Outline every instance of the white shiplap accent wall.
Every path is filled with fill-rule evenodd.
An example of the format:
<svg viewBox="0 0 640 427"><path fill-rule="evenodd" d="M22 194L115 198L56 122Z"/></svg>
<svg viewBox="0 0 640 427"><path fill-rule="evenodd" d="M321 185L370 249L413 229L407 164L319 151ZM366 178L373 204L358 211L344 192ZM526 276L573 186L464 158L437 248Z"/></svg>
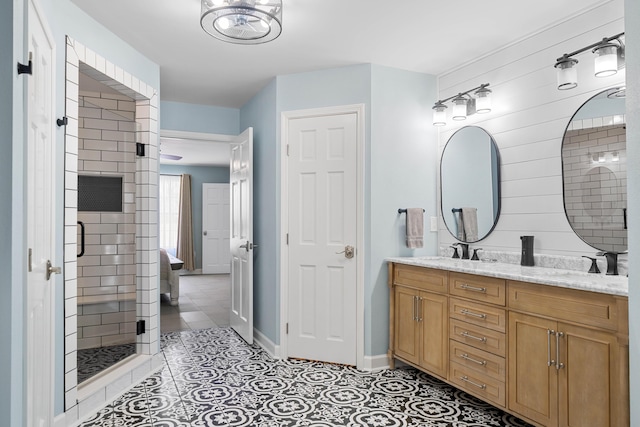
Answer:
<svg viewBox="0 0 640 427"><path fill-rule="evenodd" d="M535 235L535 253L573 256L592 255L597 251L576 236L568 222L563 208L561 149L564 131L575 111L589 98L605 88L625 84L625 70L610 78L597 78L593 76L593 54L586 52L578 56L579 87L568 91L557 91L554 63L563 54L582 48L606 37L624 31L624 0L613 0L512 44L500 50L439 76L439 98L443 99L485 83L490 83L493 94L493 111L488 114L477 114L469 117L463 124L480 126L492 134L499 148L501 160L501 213L497 226L487 238L470 246L497 251L520 252L520 235ZM449 138L462 125L449 119L448 125L439 130L439 149L441 153ZM446 228L439 213L439 247L447 247L456 241Z"/></svg>

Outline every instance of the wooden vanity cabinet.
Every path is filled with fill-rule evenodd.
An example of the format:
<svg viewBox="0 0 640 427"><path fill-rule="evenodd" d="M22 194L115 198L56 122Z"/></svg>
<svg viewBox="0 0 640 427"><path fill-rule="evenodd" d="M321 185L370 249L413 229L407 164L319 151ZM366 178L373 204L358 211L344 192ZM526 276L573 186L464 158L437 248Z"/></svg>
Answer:
<svg viewBox="0 0 640 427"><path fill-rule="evenodd" d="M538 426L545 427L629 427L628 302L627 297L459 273L429 268L389 263L390 307L390 337L389 360L392 369L396 358L412 365Z"/></svg>
<svg viewBox="0 0 640 427"><path fill-rule="evenodd" d="M612 427L629 425L627 299L610 295L512 281L509 285L509 377L509 410L547 427Z"/></svg>
<svg viewBox="0 0 640 427"><path fill-rule="evenodd" d="M391 297L392 301L390 313L391 318L390 338L392 344L389 353L391 362L395 357L424 370L441 378L446 378L448 366L448 298L444 292L447 286L447 273L437 270L424 272L429 269L410 266L397 265L389 272L393 277L389 283L393 283Z"/></svg>

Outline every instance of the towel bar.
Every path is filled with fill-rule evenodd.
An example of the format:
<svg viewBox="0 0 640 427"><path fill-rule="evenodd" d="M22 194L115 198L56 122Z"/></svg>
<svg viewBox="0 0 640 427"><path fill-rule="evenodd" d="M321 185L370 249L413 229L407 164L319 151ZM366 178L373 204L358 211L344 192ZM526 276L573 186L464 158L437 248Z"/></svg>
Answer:
<svg viewBox="0 0 640 427"><path fill-rule="evenodd" d="M407 209L398 209L398 214L406 213L407 211ZM423 210L424 213L425 211L425 209L421 209Z"/></svg>

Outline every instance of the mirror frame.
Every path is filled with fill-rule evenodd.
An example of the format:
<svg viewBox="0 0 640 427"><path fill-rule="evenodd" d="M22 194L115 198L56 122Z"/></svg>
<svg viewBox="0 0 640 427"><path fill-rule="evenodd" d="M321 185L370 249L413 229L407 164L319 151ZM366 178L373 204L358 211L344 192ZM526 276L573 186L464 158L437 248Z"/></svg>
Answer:
<svg viewBox="0 0 640 427"><path fill-rule="evenodd" d="M609 249L603 249L593 245L593 243L589 242L577 231L569 217L567 210L566 199L565 176L564 151L565 143L565 138L568 131L576 116L584 106L597 97L607 92L614 91L624 90L624 85L620 86L615 86L603 89L591 96L578 107L571 116L566 126L561 139L560 152L562 187L562 199L564 212L567 222L576 236L586 244L598 251L609 251ZM617 253L623 253L628 251L628 226L625 230L627 231L627 249ZM626 136L625 138L625 152L626 150ZM624 123L626 130L626 119ZM627 219L625 223L629 220Z"/></svg>
<svg viewBox="0 0 640 427"><path fill-rule="evenodd" d="M445 215L443 203L443 172L442 163L447 147L457 133L467 128L476 128L481 130L489 137L492 147L495 151L496 161L495 179L497 183L497 190L495 196L497 199L497 207L493 223L490 229L482 236L478 235L478 240L470 241L463 241L463 243L475 243L481 241L489 236L493 231L495 229L500 217L501 211L501 160L499 148L493 136L485 129L479 126L471 125L464 126L454 132L449 138L442 151L440 158L440 209L443 221L447 229L454 239L459 240L456 233L454 233L445 219Z"/></svg>

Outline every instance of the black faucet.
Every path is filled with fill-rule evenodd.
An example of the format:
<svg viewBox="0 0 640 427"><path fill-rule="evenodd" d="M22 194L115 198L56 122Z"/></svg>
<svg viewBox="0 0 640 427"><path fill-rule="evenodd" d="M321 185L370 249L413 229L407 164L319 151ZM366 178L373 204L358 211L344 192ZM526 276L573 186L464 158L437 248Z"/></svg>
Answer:
<svg viewBox="0 0 640 427"><path fill-rule="evenodd" d="M483 249L481 248L474 248L473 250L473 254L471 258L471 260L479 260L479 258L477 252L478 251Z"/></svg>
<svg viewBox="0 0 640 427"><path fill-rule="evenodd" d="M605 256L607 263L607 275L618 275L617 261L617 257L619 253L615 252L601 251L595 255L601 256Z"/></svg>
<svg viewBox="0 0 640 427"><path fill-rule="evenodd" d="M458 243L453 244L453 246L460 246L462 249L462 254L461 259L469 259L469 245L466 243L462 243L458 242Z"/></svg>
<svg viewBox="0 0 640 427"><path fill-rule="evenodd" d="M590 259L592 262L590 268L588 272L591 273L595 273L599 274L600 272L600 271L597 264L597 259L595 258L590 257L586 256L581 256L584 258Z"/></svg>
<svg viewBox="0 0 640 427"><path fill-rule="evenodd" d="M457 259L461 258L460 257L458 252L458 248L457 247L452 245L453 246L449 246L453 249L453 253L452 258Z"/></svg>

